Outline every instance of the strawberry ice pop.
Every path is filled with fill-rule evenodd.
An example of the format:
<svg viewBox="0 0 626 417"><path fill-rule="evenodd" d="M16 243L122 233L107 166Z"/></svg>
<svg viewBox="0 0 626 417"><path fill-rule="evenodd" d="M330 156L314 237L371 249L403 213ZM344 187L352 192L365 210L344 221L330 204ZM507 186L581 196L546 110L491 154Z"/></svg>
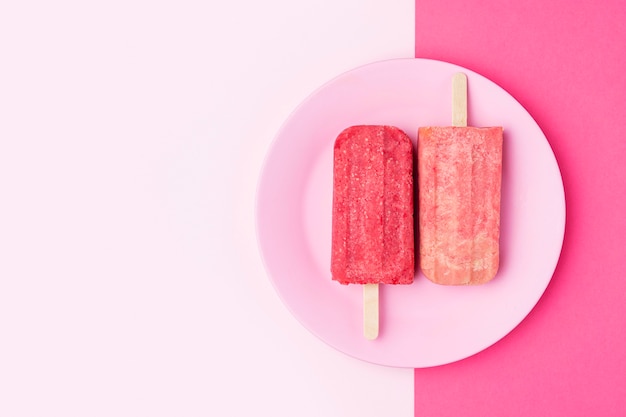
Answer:
<svg viewBox="0 0 626 417"><path fill-rule="evenodd" d="M466 96L466 78L464 74L456 74L453 80L453 127L424 127L418 129L418 179L419 201L420 267L427 278L438 284L451 285L484 284L497 274L499 259L500 206L503 129L499 127L480 128L467 126Z"/></svg>
<svg viewBox="0 0 626 417"><path fill-rule="evenodd" d="M413 201L413 149L409 137L400 129L390 126L354 126L346 129L337 137L334 147L334 174L331 269L333 279L343 284L364 284L366 337L375 338L377 334L377 314L376 319L376 329L367 329L367 304L370 300L377 310L378 284L409 284L413 282L414 272Z"/></svg>

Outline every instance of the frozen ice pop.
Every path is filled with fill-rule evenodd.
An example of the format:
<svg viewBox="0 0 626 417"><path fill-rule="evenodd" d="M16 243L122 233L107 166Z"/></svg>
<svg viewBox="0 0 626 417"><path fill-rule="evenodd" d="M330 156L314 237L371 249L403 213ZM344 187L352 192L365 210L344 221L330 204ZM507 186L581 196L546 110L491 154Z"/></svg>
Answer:
<svg viewBox="0 0 626 417"><path fill-rule="evenodd" d="M467 127L466 93L467 83L465 74L456 74L453 80L453 127L421 127L418 131L418 176L420 255L420 267L427 278L436 283L447 285L470 285L487 283L497 274L499 263L500 206L503 132L502 127Z"/></svg>
<svg viewBox="0 0 626 417"><path fill-rule="evenodd" d="M409 284L413 282L414 270L413 174L413 148L409 137L401 130L392 126L364 126L351 126L339 134L334 143L334 155L331 270L333 279L343 284L364 284L365 334L367 338L375 338L377 334L378 284ZM374 308L376 316L368 320L368 315ZM367 330L368 321L377 328Z"/></svg>
<svg viewBox="0 0 626 417"><path fill-rule="evenodd" d="M331 270L333 279L343 284L409 284L413 282L414 272L413 184L413 160L412 145L408 136L398 128L390 126L353 126L345 130L337 137L334 147L334 175Z"/></svg>

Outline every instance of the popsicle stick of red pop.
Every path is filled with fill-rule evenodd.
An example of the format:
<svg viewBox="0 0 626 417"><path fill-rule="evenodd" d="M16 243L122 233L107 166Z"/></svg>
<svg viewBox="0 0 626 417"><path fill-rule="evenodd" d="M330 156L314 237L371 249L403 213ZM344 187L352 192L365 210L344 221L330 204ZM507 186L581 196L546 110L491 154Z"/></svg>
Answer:
<svg viewBox="0 0 626 417"><path fill-rule="evenodd" d="M413 282L414 272L413 167L413 148L409 137L401 130L394 126L363 125L349 127L339 134L334 145L332 242L331 265L332 279L344 284L363 284L363 331L366 339L376 339L379 333L379 284L409 284Z"/></svg>

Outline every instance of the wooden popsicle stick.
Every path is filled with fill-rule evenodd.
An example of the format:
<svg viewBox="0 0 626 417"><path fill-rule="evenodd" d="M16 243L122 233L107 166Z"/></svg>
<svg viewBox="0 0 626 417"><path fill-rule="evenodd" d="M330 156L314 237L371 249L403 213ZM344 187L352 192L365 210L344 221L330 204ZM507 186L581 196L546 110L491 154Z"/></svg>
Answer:
<svg viewBox="0 0 626 417"><path fill-rule="evenodd" d="M453 75L452 82L452 126L467 127L467 76L463 73L457 73Z"/></svg>
<svg viewBox="0 0 626 417"><path fill-rule="evenodd" d="M365 338L372 340L377 338L379 331L379 284L363 284L363 323L364 327L363 329Z"/></svg>

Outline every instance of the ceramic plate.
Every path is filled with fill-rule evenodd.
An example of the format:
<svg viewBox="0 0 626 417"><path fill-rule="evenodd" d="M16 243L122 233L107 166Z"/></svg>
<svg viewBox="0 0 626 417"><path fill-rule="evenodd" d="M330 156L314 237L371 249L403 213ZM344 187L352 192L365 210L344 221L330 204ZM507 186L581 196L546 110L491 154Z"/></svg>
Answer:
<svg viewBox="0 0 626 417"><path fill-rule="evenodd" d="M565 220L565 198L560 171L548 142L533 118L511 95L485 77L458 66L443 62L423 59L401 59L373 63L344 73L318 89L295 110L278 133L266 158L258 188L256 213L259 244L267 270L276 290L293 315L310 331L329 345L353 357L381 365L418 368L445 364L468 357L494 344L518 325L539 301L553 274L562 248ZM369 124L395 125L408 133L415 145L418 126L451 124L451 76L460 70L468 75L468 124L472 126L504 126L501 228L501 265L497 276L488 284L472 287L451 287L434 285L418 272L412 285L398 286L380 285L380 336L372 342L362 336L362 287L355 285L345 286L331 280L330 266L333 142L339 132L350 125Z"/></svg>

